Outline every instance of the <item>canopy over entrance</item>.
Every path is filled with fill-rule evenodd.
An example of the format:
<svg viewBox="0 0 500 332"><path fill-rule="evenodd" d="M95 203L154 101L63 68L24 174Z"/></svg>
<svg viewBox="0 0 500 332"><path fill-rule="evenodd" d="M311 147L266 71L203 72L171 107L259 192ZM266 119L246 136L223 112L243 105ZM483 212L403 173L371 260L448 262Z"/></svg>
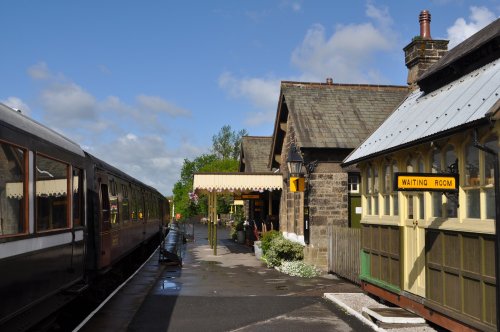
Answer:
<svg viewBox="0 0 500 332"><path fill-rule="evenodd" d="M281 190L283 185L283 178L281 173L200 173L194 174L193 187L193 191L200 193L208 193L208 212L209 242L214 251L214 255L217 255L217 194L229 194L227 193L240 194L246 192L259 192Z"/></svg>
<svg viewBox="0 0 500 332"><path fill-rule="evenodd" d="M255 191L262 191L266 190L270 191L277 190L281 190L283 185L283 177L281 173L200 173L194 175L193 190L199 192L235 193Z"/></svg>

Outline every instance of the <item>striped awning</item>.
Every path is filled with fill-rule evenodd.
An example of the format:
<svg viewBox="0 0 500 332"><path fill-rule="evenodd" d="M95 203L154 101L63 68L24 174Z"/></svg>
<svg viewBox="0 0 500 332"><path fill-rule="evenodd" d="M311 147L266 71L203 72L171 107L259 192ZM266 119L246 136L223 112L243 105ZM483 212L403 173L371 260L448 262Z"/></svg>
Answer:
<svg viewBox="0 0 500 332"><path fill-rule="evenodd" d="M262 191L266 190L270 191L275 190L281 190L283 186L283 176L279 173L200 173L194 175L193 190L199 192L227 192L234 193L252 191Z"/></svg>

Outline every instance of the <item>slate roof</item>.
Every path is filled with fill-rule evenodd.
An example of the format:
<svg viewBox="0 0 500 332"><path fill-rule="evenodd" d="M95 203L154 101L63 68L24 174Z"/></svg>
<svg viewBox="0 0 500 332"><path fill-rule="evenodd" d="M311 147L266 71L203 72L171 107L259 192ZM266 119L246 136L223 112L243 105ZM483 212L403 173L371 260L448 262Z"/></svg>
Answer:
<svg viewBox="0 0 500 332"><path fill-rule="evenodd" d="M344 160L344 165L350 165L371 158L434 139L439 136L448 135L466 128L479 125L497 112L499 107L500 85L500 48L491 47L490 41L500 37L500 19L457 46L458 51L442 58L430 69L432 73L422 76L436 79L436 73L444 68L454 68L453 72L468 72L452 82L443 85L444 81L439 81L441 85L427 93L421 89L414 91L387 119L370 137ZM471 72L464 71L463 66L471 69L470 64L481 67ZM465 46L475 48L473 52L469 52ZM493 58L497 59L486 64L483 62Z"/></svg>
<svg viewBox="0 0 500 332"><path fill-rule="evenodd" d="M383 121L394 108L398 106L408 93L408 88L404 86L360 85L350 84L304 83L297 82L281 82L281 93L288 109L289 115L293 122L296 138L296 144L302 148L356 148Z"/></svg>
<svg viewBox="0 0 500 332"><path fill-rule="evenodd" d="M261 136L244 136L242 138L240 160L240 172L266 172L270 171L267 164L268 164L272 141L272 137L268 136L267 137Z"/></svg>

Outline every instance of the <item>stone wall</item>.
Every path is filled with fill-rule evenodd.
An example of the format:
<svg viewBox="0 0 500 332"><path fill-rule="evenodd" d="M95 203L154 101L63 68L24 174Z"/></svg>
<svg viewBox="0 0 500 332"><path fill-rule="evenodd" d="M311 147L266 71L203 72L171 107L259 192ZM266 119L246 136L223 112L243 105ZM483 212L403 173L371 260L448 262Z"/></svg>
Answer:
<svg viewBox="0 0 500 332"><path fill-rule="evenodd" d="M328 267L327 259L328 249L328 225L348 226L348 210L347 173L344 173L338 163L326 163L324 164L319 164L311 175L309 187L310 227L310 243L305 249L304 254L306 263L315 265L322 270L326 271Z"/></svg>
<svg viewBox="0 0 500 332"><path fill-rule="evenodd" d="M327 225L333 224L348 227L348 211L347 174L340 166L340 162L324 162L320 160L308 179L309 192L305 193L295 193L289 191L287 180L285 181L286 185L283 189L280 204L280 231L292 240L304 243L304 204L308 199L310 211L310 243L304 247L304 258L305 262L312 264L325 271L328 269L327 259L328 243ZM288 121L287 134L284 140L281 155L281 169L284 179L288 178L286 160L291 142L295 139L293 125ZM316 156L307 155L304 160L315 160Z"/></svg>

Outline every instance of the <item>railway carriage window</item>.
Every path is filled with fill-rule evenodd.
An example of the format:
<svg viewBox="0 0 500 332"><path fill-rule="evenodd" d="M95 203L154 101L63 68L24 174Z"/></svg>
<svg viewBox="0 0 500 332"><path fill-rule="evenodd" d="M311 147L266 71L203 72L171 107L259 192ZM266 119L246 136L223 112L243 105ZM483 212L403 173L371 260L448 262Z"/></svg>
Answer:
<svg viewBox="0 0 500 332"><path fill-rule="evenodd" d="M122 205L122 211L121 215L124 223L126 223L130 221L130 206L128 190L128 186L123 184L121 185L122 191L122 202L121 207Z"/></svg>
<svg viewBox="0 0 500 332"><path fill-rule="evenodd" d="M472 143L469 143L466 148L465 161L465 181L463 188L465 192L466 196L466 214L467 218L480 218L480 189L479 166L479 149L475 148Z"/></svg>
<svg viewBox="0 0 500 332"><path fill-rule="evenodd" d="M131 220L133 221L137 221L138 201L137 203L138 198L137 195L137 191L133 188L131 188L131 195L132 193L131 201L131 205L132 209L131 214Z"/></svg>
<svg viewBox="0 0 500 332"><path fill-rule="evenodd" d="M101 183L101 201L102 221L105 222L109 222L110 220L110 202L109 198L108 185L104 183Z"/></svg>
<svg viewBox="0 0 500 332"><path fill-rule="evenodd" d="M117 226L119 223L119 215L117 186L116 182L114 179L110 179L109 183L110 195L109 199L110 201L110 221L112 226Z"/></svg>
<svg viewBox="0 0 500 332"><path fill-rule="evenodd" d="M73 187L72 191L73 195L73 225L74 227L82 225L83 213L83 203L82 205L83 197L83 170L74 167L73 172Z"/></svg>
<svg viewBox="0 0 500 332"><path fill-rule="evenodd" d="M35 185L36 189L36 226L37 231L44 231L64 228L68 227L68 197L67 193L68 185L68 165L64 163L38 155L37 154L36 159L35 177L36 181Z"/></svg>
<svg viewBox="0 0 500 332"><path fill-rule="evenodd" d="M482 152L484 159L483 174L483 178L482 182L485 193L486 201L486 218L491 219L495 218L495 203L494 185L495 181L494 166L495 158L491 154ZM499 152L498 137L494 136L490 136L483 144L494 151Z"/></svg>
<svg viewBox="0 0 500 332"><path fill-rule="evenodd" d="M25 165L26 151L5 143L0 143L0 235L9 235L26 233L25 214L25 204L26 200L25 189L26 176L25 171Z"/></svg>
<svg viewBox="0 0 500 332"><path fill-rule="evenodd" d="M139 221L142 221L144 217L144 193L140 191L137 191L137 203L138 207L137 212L138 210L138 215Z"/></svg>

